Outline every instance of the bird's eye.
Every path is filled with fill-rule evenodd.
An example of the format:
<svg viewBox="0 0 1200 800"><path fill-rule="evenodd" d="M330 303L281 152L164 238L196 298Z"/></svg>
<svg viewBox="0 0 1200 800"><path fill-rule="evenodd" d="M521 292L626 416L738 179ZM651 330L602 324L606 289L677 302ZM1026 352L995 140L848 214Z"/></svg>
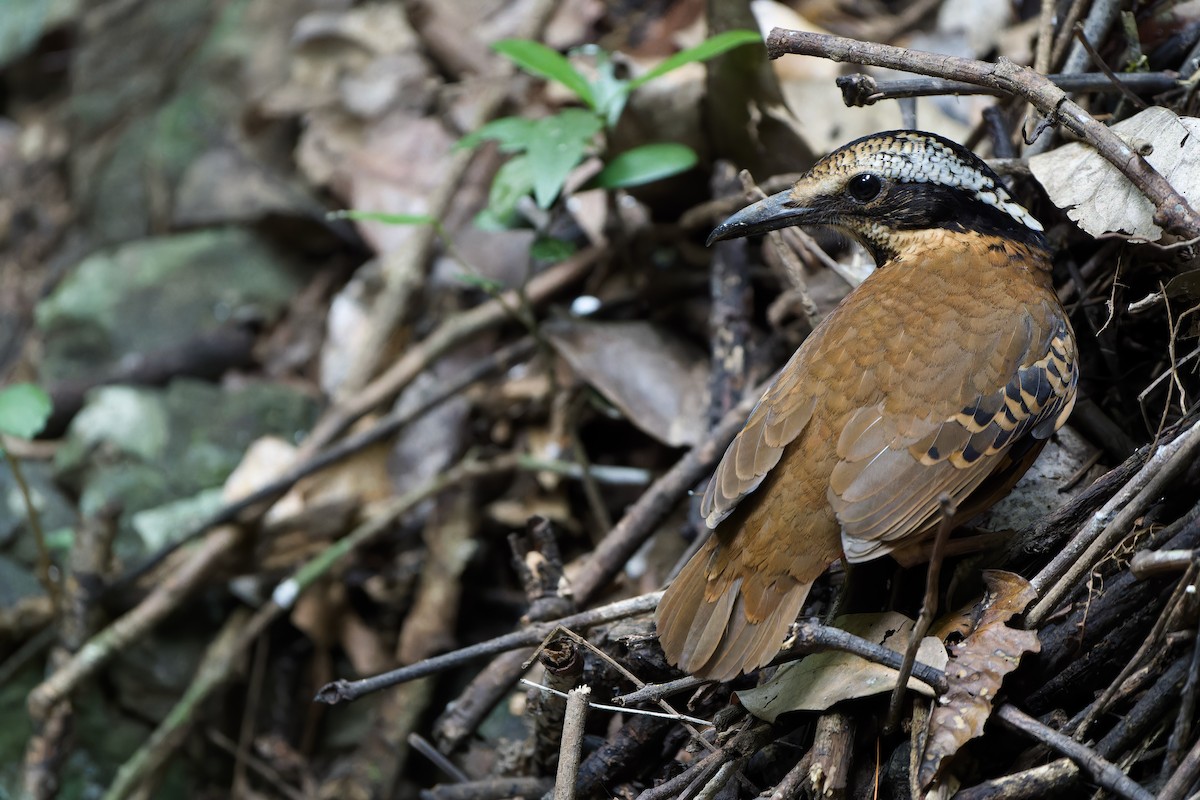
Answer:
<svg viewBox="0 0 1200 800"><path fill-rule="evenodd" d="M871 173L862 173L851 178L847 185L848 192L855 200L861 203L866 203L877 197L883 187L883 181L878 175Z"/></svg>

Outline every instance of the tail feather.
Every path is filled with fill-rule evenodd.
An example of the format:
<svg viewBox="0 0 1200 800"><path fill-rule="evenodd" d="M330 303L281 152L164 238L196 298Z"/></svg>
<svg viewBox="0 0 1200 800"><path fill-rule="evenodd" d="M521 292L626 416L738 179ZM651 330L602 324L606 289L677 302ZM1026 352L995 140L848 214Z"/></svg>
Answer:
<svg viewBox="0 0 1200 800"><path fill-rule="evenodd" d="M751 619L743 593L743 577L727 580L723 590L710 585L709 575L716 549L721 546L714 537L688 562L664 595L655 614L661 644L670 661L689 673L700 677L724 680L767 664L777 653L789 626L799 613L813 582L801 582L786 573L770 577L755 575L747 578L757 583L755 594L764 598ZM722 575L738 574L725 570Z"/></svg>

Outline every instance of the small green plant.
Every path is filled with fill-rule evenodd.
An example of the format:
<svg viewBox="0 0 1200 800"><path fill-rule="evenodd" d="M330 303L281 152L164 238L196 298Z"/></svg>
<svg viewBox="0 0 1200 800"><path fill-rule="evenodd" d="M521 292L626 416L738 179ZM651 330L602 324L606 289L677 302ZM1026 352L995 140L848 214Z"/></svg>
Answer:
<svg viewBox="0 0 1200 800"><path fill-rule="evenodd" d="M49 419L52 409L51 399L44 390L34 384L22 383L0 389L0 435L26 439L30 439L42 431ZM58 587L51 574L52 562L37 510L18 460L0 441L0 454L8 465L21 494L38 552L38 577L49 596L58 607Z"/></svg>
<svg viewBox="0 0 1200 800"><path fill-rule="evenodd" d="M610 55L596 46L583 47L579 53L593 58L596 76L590 80L563 55L535 41L506 39L495 44L493 48L527 72L562 84L578 98L584 108L567 108L544 118L505 117L494 121L462 139L459 146L472 147L484 140L496 140L502 151L513 155L494 176L487 207L478 222L486 226L504 226L510 221L521 198L531 195L539 208L548 209L560 195L570 172L591 152L604 154L598 135L616 125L632 92L642 85L688 63L704 61L739 46L762 40L757 31L736 30L714 36L697 46L675 54L646 73L630 80L618 78ZM667 142L643 145L613 157L589 183L591 187L612 188L636 186L686 171L696 163L697 154L685 145Z"/></svg>
<svg viewBox="0 0 1200 800"><path fill-rule="evenodd" d="M0 390L0 434L26 439L32 438L43 430L49 418L52 408L50 399L45 391L33 384L23 383L13 385Z"/></svg>

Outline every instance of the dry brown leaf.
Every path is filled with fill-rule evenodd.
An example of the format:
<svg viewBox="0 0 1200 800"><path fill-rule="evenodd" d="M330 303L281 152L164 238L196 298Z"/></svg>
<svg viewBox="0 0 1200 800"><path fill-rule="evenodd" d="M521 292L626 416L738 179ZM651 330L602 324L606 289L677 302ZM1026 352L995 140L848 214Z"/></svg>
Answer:
<svg viewBox="0 0 1200 800"><path fill-rule="evenodd" d="M897 683L898 672L892 668L868 661L856 655L840 651L812 654L798 663L785 665L766 683L754 689L738 692L739 701L754 715L773 723L779 715L791 711L825 711L838 702L892 691ZM899 652L906 649L914 622L898 612L877 613L843 615L834 620L833 626ZM917 656L919 662L941 669L948 659L941 641L927 636L921 642ZM910 678L907 687L922 694L933 695L928 686L914 678Z"/></svg>
<svg viewBox="0 0 1200 800"><path fill-rule="evenodd" d="M927 789L937 776L943 762L957 752L967 741L980 735L992 709L994 700L1005 676L1016 668L1023 654L1040 652L1040 645L1035 632L1008 627L1004 624L1036 598L1036 594L1026 580L1014 574L996 570L986 570L983 575L988 591L983 600L980 619L974 631L965 639L952 647L946 673L949 689L940 698L930 718L929 730L919 772L920 785Z"/></svg>
<svg viewBox="0 0 1200 800"><path fill-rule="evenodd" d="M299 596L289 616L291 623L311 640L318 648L328 649L337 643L340 634L341 622L346 606L345 584L337 581L321 581Z"/></svg>
<svg viewBox="0 0 1200 800"><path fill-rule="evenodd" d="M542 326L546 336L575 372L618 408L635 425L648 434L673 447L693 445L706 434L705 412L708 376L707 362L700 349L648 322L597 322L578 320L560 320Z"/></svg>
<svg viewBox="0 0 1200 800"><path fill-rule="evenodd" d="M1047 153L1033 156L1029 161L1032 174L1045 189L1051 200L1085 231L1094 237L1114 231L1157 242L1164 232L1154 221L1155 207L1132 183L1088 145L1072 142ZM1178 116L1166 108L1152 107L1112 126L1112 130L1136 150L1193 205L1200 199L1200 135L1200 118Z"/></svg>
<svg viewBox="0 0 1200 800"><path fill-rule="evenodd" d="M296 23L289 79L264 99L261 111L268 116L304 115L305 122L296 154L302 173L312 185L330 188L353 209L403 215L421 215L429 212L429 199L441 185L454 158L451 151L455 137L426 112L438 80L419 49L417 36L408 24L404 11L395 4L373 3L351 9L313 12ZM416 227L361 220L357 224L368 243L382 255L405 249L416 234Z"/></svg>
<svg viewBox="0 0 1200 800"><path fill-rule="evenodd" d="M333 185L339 188L344 178L349 204L354 209L418 215L430 213L430 200L445 180L453 160L453 138L436 119L411 115L403 111L395 111L365 126L358 142L342 141L337 146L342 148L341 173L333 179ZM417 235L418 227L360 220L358 226L364 237L376 251L385 254L403 250Z"/></svg>
<svg viewBox="0 0 1200 800"><path fill-rule="evenodd" d="M286 531L302 531L310 538L337 535L363 506L391 496L393 487L387 471L388 444L378 444L362 450L327 469L300 481L270 507L263 518L263 524L277 534ZM255 441L247 450L242 461L225 482L222 493L226 502L233 502L252 493L295 466L297 447L279 438L267 436Z"/></svg>
<svg viewBox="0 0 1200 800"><path fill-rule="evenodd" d="M372 675L393 668L395 664L394 657L381 632L367 622L351 608L346 608L340 616L338 632L340 645L351 663L356 675Z"/></svg>
<svg viewBox="0 0 1200 800"><path fill-rule="evenodd" d="M290 179L231 144L221 144L201 155L187 167L181 180L172 213L174 225L187 228L257 220L269 214L292 215L317 215L324 210L303 188Z"/></svg>
<svg viewBox="0 0 1200 800"><path fill-rule="evenodd" d="M267 93L262 102L262 112L272 116L292 116L343 103L347 84L370 72L375 62L417 50L419 44L417 36L408 23L404 10L395 4L374 3L352 9L319 11L306 15L295 24L292 37L292 53L287 81Z"/></svg>

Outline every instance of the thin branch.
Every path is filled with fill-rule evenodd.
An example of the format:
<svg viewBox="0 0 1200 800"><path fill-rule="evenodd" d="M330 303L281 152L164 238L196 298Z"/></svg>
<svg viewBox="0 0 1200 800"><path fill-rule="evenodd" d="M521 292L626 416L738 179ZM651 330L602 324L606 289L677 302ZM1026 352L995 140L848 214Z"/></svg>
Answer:
<svg viewBox="0 0 1200 800"><path fill-rule="evenodd" d="M553 796L554 800L574 800L576 780L578 773L584 733L584 726L588 712L591 689L587 684L568 692L566 714L563 726L558 766Z"/></svg>
<svg viewBox="0 0 1200 800"><path fill-rule="evenodd" d="M768 56L776 58L788 53L823 57L828 59L907 71L992 87L1025 99L1046 116L1096 148L1097 152L1121 171L1156 207L1155 221L1164 227L1187 238L1200 235L1200 218L1182 195L1137 152L1073 101L1043 75L1003 58L994 63L863 42L836 36L775 28L767 38Z"/></svg>
<svg viewBox="0 0 1200 800"><path fill-rule="evenodd" d="M675 680L659 684L648 684L634 691L613 698L613 702L620 706L631 706L646 702L653 702L669 696L693 689L710 682L693 676L687 676Z"/></svg>
<svg viewBox="0 0 1200 800"><path fill-rule="evenodd" d="M1094 516L1084 532L1072 538L1058 555L1030 582L1041 598L1026 616L1030 627L1039 626L1073 588L1079 585L1084 574L1091 571L1096 563L1131 530L1134 521L1150 503L1156 501L1183 470L1193 464L1200 451L1200 424L1193 424L1191 428L1171 442L1159 448L1133 480Z"/></svg>
<svg viewBox="0 0 1200 800"><path fill-rule="evenodd" d="M881 79L861 73L837 77L836 84L842 92L844 104L848 107L860 107L872 105L885 100L915 97L953 95L978 95L1007 96L1008 92L1001 89L967 82L930 77L916 78ZM1078 74L1056 74L1045 77L1065 92L1078 93L1103 93L1124 92L1159 93L1176 87L1181 83L1178 74L1170 71L1114 75L1115 82L1104 76L1090 73Z"/></svg>
<svg viewBox="0 0 1200 800"><path fill-rule="evenodd" d="M327 684L318 691L316 700L330 704L346 702L398 684L447 670L480 658L538 644L558 627L584 628L651 611L656 607L663 592L655 592L604 606L557 620L533 625L523 630L502 636L372 677L355 681L339 680Z"/></svg>
<svg viewBox="0 0 1200 800"><path fill-rule="evenodd" d="M1093 63L1110 83L1112 87L1118 91L1136 107L1140 110L1147 108L1146 103L1133 92L1129 86L1125 85L1102 58L1086 35L1083 24L1077 23L1074 30L1075 35L1079 43L1085 50Z"/></svg>
<svg viewBox="0 0 1200 800"><path fill-rule="evenodd" d="M857 655L869 661L899 670L904 658L903 654L832 626L826 626L807 619L796 624L793 628L794 641L771 661L772 665L788 662L810 653L828 650L839 650ZM940 695L948 689L944 671L915 660L912 667L912 676L931 687Z"/></svg>
<svg viewBox="0 0 1200 800"><path fill-rule="evenodd" d="M946 544L954 527L954 517L957 512L957 504L947 495L943 494L939 499L940 520L927 572L926 588L920 612L909 634L909 639L899 671L897 683L892 693L883 729L886 734L894 731L899 721L902 701L906 694L907 684L922 639L929 628L937 609L938 588Z"/></svg>
<svg viewBox="0 0 1200 800"><path fill-rule="evenodd" d="M13 454L6 442L0 442L0 452L7 464L20 493L37 554L36 571L37 577L57 614L62 608L62 595L60 587L52 574L53 564L46 541L37 505L34 501L19 461Z"/></svg>
<svg viewBox="0 0 1200 800"><path fill-rule="evenodd" d="M1069 757L1098 784L1126 800L1154 800L1154 796L1127 776L1117 767L1089 748L1039 722L1011 705L1004 705L997 710L995 716L1011 728L1021 732Z"/></svg>

